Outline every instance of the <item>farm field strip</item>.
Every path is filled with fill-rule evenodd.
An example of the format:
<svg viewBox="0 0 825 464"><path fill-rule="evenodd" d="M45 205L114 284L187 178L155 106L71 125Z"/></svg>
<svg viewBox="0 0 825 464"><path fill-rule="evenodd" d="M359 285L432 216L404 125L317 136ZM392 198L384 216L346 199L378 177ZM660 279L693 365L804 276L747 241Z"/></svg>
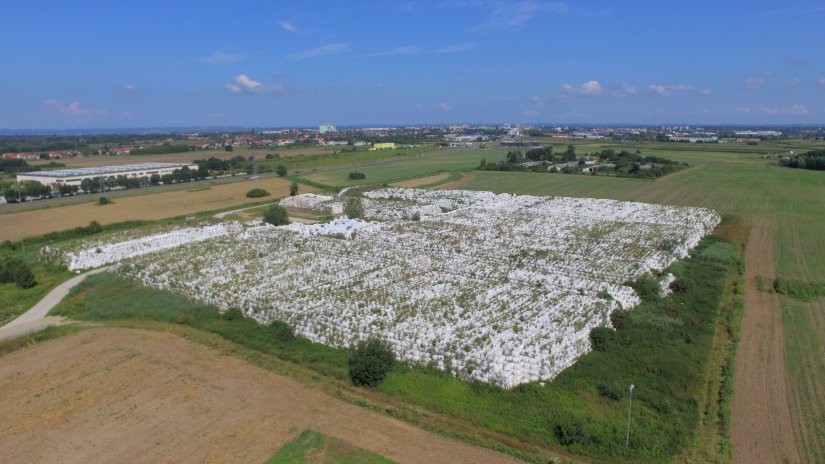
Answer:
<svg viewBox="0 0 825 464"><path fill-rule="evenodd" d="M683 256L720 222L717 213L700 208L679 208L604 200L498 195L487 192L387 189L366 193L366 215L376 221L338 219L329 224L252 227L209 240L186 244L160 253L138 255L114 265L114 272L156 288L170 290L222 308L237 307L263 324L283 319L308 339L341 348L374 335L386 338L405 361L433 365L458 375L510 387L529 381L550 380L590 349L589 332L594 326L609 325L609 313L620 306L630 308L639 302L637 295L623 283L650 271L660 271ZM336 210L334 197L310 195L282 199L284 205ZM119 249L116 244L100 253ZM128 253L115 255L118 260L126 258Z"/></svg>
<svg viewBox="0 0 825 464"><path fill-rule="evenodd" d="M100 206L91 197L87 203L62 207L41 209L0 215L0 240L19 240L28 237L87 225L90 221L95 220L102 224L108 224L130 220L155 220L200 212L206 210L214 210L250 202L246 194L252 187L260 187L270 192L273 198L287 196L289 192L289 181L278 178L263 178L252 180L212 186L205 190L167 192L116 198L111 205ZM301 186L302 191L314 191L315 187Z"/></svg>

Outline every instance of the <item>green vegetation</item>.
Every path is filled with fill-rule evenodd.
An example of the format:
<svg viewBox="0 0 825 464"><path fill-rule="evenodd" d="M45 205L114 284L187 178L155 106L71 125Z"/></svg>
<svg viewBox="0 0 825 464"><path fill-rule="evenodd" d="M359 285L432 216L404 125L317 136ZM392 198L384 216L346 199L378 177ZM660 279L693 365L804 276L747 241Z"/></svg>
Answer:
<svg viewBox="0 0 825 464"><path fill-rule="evenodd" d="M298 193L299 187L297 183L293 181L290 185L289 190L289 195L292 196L296 196Z"/></svg>
<svg viewBox="0 0 825 464"><path fill-rule="evenodd" d="M248 192L246 193L246 197L251 198L258 198L268 196L270 195L270 193L264 189L260 188L253 188Z"/></svg>
<svg viewBox="0 0 825 464"><path fill-rule="evenodd" d="M368 340L360 342L355 348L352 356L349 361L349 376L353 384L357 386L363 386L374 387L378 386L381 382L392 369L395 363L395 356L389 344L385 341L373 338Z"/></svg>
<svg viewBox="0 0 825 464"><path fill-rule="evenodd" d="M700 418L700 403L704 393L704 377L715 328L711 322L719 317L725 278L735 268L696 256L681 263L672 269L679 279L688 282L686 290L666 298L645 301L632 311L618 313L614 319L622 319L618 329L596 329L593 334L597 349L581 358L553 381L546 384L527 384L508 390L476 382L467 382L433 369L415 368L392 371L379 387L383 391L503 433L519 437L532 443L552 447L561 446L580 454L611 460L621 459L667 461L687 447ZM624 428L627 411L627 388L631 383L635 385L629 453L624 450ZM708 237L700 245L700 251L725 241L717 237ZM737 259L734 253L729 257L732 264Z"/></svg>
<svg viewBox="0 0 825 464"><path fill-rule="evenodd" d="M326 436L311 430L305 430L294 440L283 447L266 464L302 464L306 463L321 464L389 464L393 462L373 453L354 446L340 440Z"/></svg>
<svg viewBox="0 0 825 464"><path fill-rule="evenodd" d="M215 306L202 304L178 295L133 284L107 274L98 274L87 278L70 292L69 296L50 313L80 320L144 320L170 322L187 325L197 329L218 334L224 338L243 346L275 356L284 360L309 367L322 374L341 380L348 380L347 362L350 356L349 350L338 350L312 342L302 337L289 337L282 323L266 326L246 317L236 309L221 314Z"/></svg>
<svg viewBox="0 0 825 464"><path fill-rule="evenodd" d="M287 175L287 169L284 165L280 164L276 167L276 173L279 177L283 177Z"/></svg>
<svg viewBox="0 0 825 464"><path fill-rule="evenodd" d="M18 287L22 289L28 289L33 287L37 284L35 276L29 265L20 259L11 258L0 261L0 284L14 283Z"/></svg>
<svg viewBox="0 0 825 464"><path fill-rule="evenodd" d="M348 179L353 180L362 180L366 178L366 176L363 172L353 171L348 174Z"/></svg>
<svg viewBox="0 0 825 464"><path fill-rule="evenodd" d="M264 211L263 216L263 221L272 225L277 226L286 225L290 223L287 212L281 205L275 204L270 206Z"/></svg>
<svg viewBox="0 0 825 464"><path fill-rule="evenodd" d="M364 208L362 199L359 197L351 196L345 198L343 209L344 214L348 217L352 219L362 218L364 214Z"/></svg>
<svg viewBox="0 0 825 464"><path fill-rule="evenodd" d="M774 279L772 287L773 291L780 294L790 296L805 301L809 301L818 297L825 296L825 283L811 282L806 282L794 279L787 279L783 277L778 277Z"/></svg>
<svg viewBox="0 0 825 464"><path fill-rule="evenodd" d="M30 308L55 287L73 275L63 268L49 264L33 262L29 259L21 261L31 270L36 285L24 288L14 282L0 283L0 326L10 321ZM7 263L10 258L2 259Z"/></svg>
<svg viewBox="0 0 825 464"><path fill-rule="evenodd" d="M793 157L783 158L780 162L781 165L788 167L815 170L825 170L825 150L815 150Z"/></svg>
<svg viewBox="0 0 825 464"><path fill-rule="evenodd" d="M98 200L98 204L102 206L104 205L108 205L112 203L112 200L105 196L101 196Z"/></svg>

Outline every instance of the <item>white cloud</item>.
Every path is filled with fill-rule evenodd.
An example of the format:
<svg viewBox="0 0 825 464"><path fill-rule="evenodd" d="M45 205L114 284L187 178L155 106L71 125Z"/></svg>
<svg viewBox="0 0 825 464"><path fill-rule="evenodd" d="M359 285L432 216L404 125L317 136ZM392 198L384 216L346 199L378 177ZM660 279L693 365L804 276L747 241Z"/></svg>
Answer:
<svg viewBox="0 0 825 464"><path fill-rule="evenodd" d="M674 92L684 92L691 91L695 88L692 85L688 84L662 85L663 84L651 84L648 88L649 91L658 95L662 97L667 97L672 96Z"/></svg>
<svg viewBox="0 0 825 464"><path fill-rule="evenodd" d="M565 93L571 96L599 96L604 94L604 89L598 81L594 80L589 80L577 87L568 83L563 83L562 88Z"/></svg>
<svg viewBox="0 0 825 464"><path fill-rule="evenodd" d="M825 87L825 78L824 78L820 80L819 79L819 84L824 87Z"/></svg>
<svg viewBox="0 0 825 464"><path fill-rule="evenodd" d="M749 107L738 107L734 110L738 113L749 113L751 112L751 108Z"/></svg>
<svg viewBox="0 0 825 464"><path fill-rule="evenodd" d="M792 78L786 83L790 86L795 87L799 85L801 81L800 78L796 77Z"/></svg>
<svg viewBox="0 0 825 464"><path fill-rule="evenodd" d="M807 107L803 105L799 104L793 104L789 111L790 114L805 115L809 114L809 111Z"/></svg>
<svg viewBox="0 0 825 464"><path fill-rule="evenodd" d="M757 76L751 76L746 78L744 82L744 87L749 90L756 91L763 87L767 82L765 78Z"/></svg>
<svg viewBox="0 0 825 464"><path fill-rule="evenodd" d="M448 111L452 108L445 102L438 102L436 105L437 107L443 111Z"/></svg>
<svg viewBox="0 0 825 464"><path fill-rule="evenodd" d="M781 108L771 107L761 107L759 111L765 114L774 115L776 115L781 114L785 112L785 110Z"/></svg>
<svg viewBox="0 0 825 464"><path fill-rule="evenodd" d="M502 2L496 3L487 21L473 28L473 30L480 31L493 31L511 29L523 29L531 18L536 14L540 12L561 13L569 11L569 6L563 2L559 2L541 3L528 0L529 1L507 2Z"/></svg>
<svg viewBox="0 0 825 464"><path fill-rule="evenodd" d="M288 32L294 33L298 32L296 27L290 22L283 20L279 20L278 23L280 27L284 30Z"/></svg>
<svg viewBox="0 0 825 464"><path fill-rule="evenodd" d="M234 82L225 84L225 88L229 90L230 92L238 94L244 93L249 94L265 94L282 91L284 87L280 84L267 87L259 81L255 81L243 73L235 77Z"/></svg>
<svg viewBox="0 0 825 464"><path fill-rule="evenodd" d="M130 93L134 91L135 90L135 86L131 84L124 84L122 87L123 90Z"/></svg>
<svg viewBox="0 0 825 464"><path fill-rule="evenodd" d="M220 51L216 51L208 57L200 59L200 61L210 64L218 65L231 63L239 61L243 59L243 57L239 55L235 55L226 53Z"/></svg>
<svg viewBox="0 0 825 464"><path fill-rule="evenodd" d="M703 95L705 95L707 96L712 94L712 91L708 89L703 89L699 92Z"/></svg>
<svg viewBox="0 0 825 464"><path fill-rule="evenodd" d="M523 113L524 116L531 117L535 117L539 116L539 113L537 111L533 110L525 110Z"/></svg>
<svg viewBox="0 0 825 464"><path fill-rule="evenodd" d="M443 54L458 53L474 49L476 45L472 43L465 43L461 44L457 44L438 48L432 51L434 52L432 53Z"/></svg>
<svg viewBox="0 0 825 464"><path fill-rule="evenodd" d="M621 92L622 94L631 96L636 95L638 92L636 87L632 85L627 84L623 84L621 88Z"/></svg>
<svg viewBox="0 0 825 464"><path fill-rule="evenodd" d="M302 51L288 56L287 59L293 61L297 61L322 56L330 55L340 53L349 48L350 44L348 43L334 43Z"/></svg>
<svg viewBox="0 0 825 464"><path fill-rule="evenodd" d="M55 99L49 99L44 101L44 104L49 112L56 112L68 116L78 117L92 115L103 116L108 114L108 110L97 108L99 109L92 110L82 107L78 101L74 101L66 105Z"/></svg>
<svg viewBox="0 0 825 464"><path fill-rule="evenodd" d="M404 46L400 47L397 47L386 51L366 54L358 55L358 57L377 57L384 56L403 55L407 55L416 54L421 52L420 48L416 46Z"/></svg>

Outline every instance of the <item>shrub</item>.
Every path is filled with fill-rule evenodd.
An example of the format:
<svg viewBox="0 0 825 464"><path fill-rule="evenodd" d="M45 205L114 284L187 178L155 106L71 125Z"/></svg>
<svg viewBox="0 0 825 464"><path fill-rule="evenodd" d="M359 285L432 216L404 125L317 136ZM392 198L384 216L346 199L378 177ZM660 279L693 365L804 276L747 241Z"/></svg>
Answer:
<svg viewBox="0 0 825 464"><path fill-rule="evenodd" d="M9 240L6 240L0 244L0 249L8 251L14 251L18 248L17 247L14 243Z"/></svg>
<svg viewBox="0 0 825 464"><path fill-rule="evenodd" d="M267 196L271 195L270 194L269 192L261 188L254 188L247 192L246 196L249 198L257 198Z"/></svg>
<svg viewBox="0 0 825 464"><path fill-rule="evenodd" d="M296 182L292 182L290 185L289 190L289 195L291 196L295 196L298 192L298 185Z"/></svg>
<svg viewBox="0 0 825 464"><path fill-rule="evenodd" d="M364 214L364 209L362 199L358 197L349 197L345 199L343 210L344 213L347 217L355 219L356 218L362 218Z"/></svg>
<svg viewBox="0 0 825 464"><path fill-rule="evenodd" d="M27 289L36 286L36 280L33 272L29 266L24 262L18 259L11 259L0 262L0 283L15 283L19 288Z"/></svg>
<svg viewBox="0 0 825 464"><path fill-rule="evenodd" d="M269 332L273 334L276 340L283 342L289 342L295 340L295 336L293 328L285 322L278 320L276 320L269 324L268 328Z"/></svg>
<svg viewBox="0 0 825 464"><path fill-rule="evenodd" d="M606 327L596 327L591 330L590 335L591 346L594 351L607 351L608 347L614 336L614 331Z"/></svg>
<svg viewBox="0 0 825 464"><path fill-rule="evenodd" d="M357 171L353 171L355 172L350 172L348 176L350 180L361 180L366 178L365 174Z"/></svg>
<svg viewBox="0 0 825 464"><path fill-rule="evenodd" d="M683 279L677 279L670 283L669 288L675 293L685 293L690 289L690 284L687 280Z"/></svg>
<svg viewBox="0 0 825 464"><path fill-rule="evenodd" d="M277 226L286 225L290 223L287 212L282 206L278 205L272 205L264 211L263 216L263 221L272 225Z"/></svg>
<svg viewBox="0 0 825 464"><path fill-rule="evenodd" d="M234 321L243 319L245 317L241 310L233 307L228 309L222 314L222 318L227 321Z"/></svg>
<svg viewBox="0 0 825 464"><path fill-rule="evenodd" d="M279 177L283 177L287 175L288 172L286 167L283 165L279 164L276 168L276 173Z"/></svg>
<svg viewBox="0 0 825 464"><path fill-rule="evenodd" d="M395 356L388 343L382 340L373 338L359 343L356 347L349 361L349 375L353 384L357 386L369 386L374 387L378 385L391 370L395 362Z"/></svg>
<svg viewBox="0 0 825 464"><path fill-rule="evenodd" d="M107 205L112 203L112 202L109 198L105 196L101 196L98 201L98 204L101 205Z"/></svg>

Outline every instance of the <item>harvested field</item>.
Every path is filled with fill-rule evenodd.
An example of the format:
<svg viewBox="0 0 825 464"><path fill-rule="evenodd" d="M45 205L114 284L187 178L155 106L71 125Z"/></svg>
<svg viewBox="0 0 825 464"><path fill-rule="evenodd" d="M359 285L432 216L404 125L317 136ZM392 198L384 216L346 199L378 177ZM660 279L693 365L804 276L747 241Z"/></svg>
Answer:
<svg viewBox="0 0 825 464"><path fill-rule="evenodd" d="M262 178L260 179L212 186L207 189L194 189L190 191L151 193L151 189L147 189L147 194L115 199L111 205L99 206L96 201L97 195L91 196L88 203L7 214L0 216L3 226L0 230L0 240L18 240L24 238L86 225L93 219L103 224L132 220L154 220L209 210L214 210L250 202L246 195L251 188L260 187L270 192L273 200L288 195L290 182L279 178ZM313 187L303 186L302 191L315 191Z"/></svg>
<svg viewBox="0 0 825 464"><path fill-rule="evenodd" d="M172 334L131 329L97 328L65 336L0 357L0 440L5 462L264 462L307 427L399 462L517 462L513 458L434 435L398 421L340 401L291 379L277 375Z"/></svg>
<svg viewBox="0 0 825 464"><path fill-rule="evenodd" d="M746 307L742 323L740 340L735 361L734 387L731 436L734 448L734 461L738 463L769 462L802 462L795 440L792 420L788 378L785 366L785 344L781 305L778 295L758 291L755 280L758 275L772 280L775 276L773 249L773 223L765 218L759 218L754 223L746 253Z"/></svg>
<svg viewBox="0 0 825 464"><path fill-rule="evenodd" d="M443 173L404 181L389 184L393 187L412 188L419 187L436 183L441 182L449 178L449 173Z"/></svg>

